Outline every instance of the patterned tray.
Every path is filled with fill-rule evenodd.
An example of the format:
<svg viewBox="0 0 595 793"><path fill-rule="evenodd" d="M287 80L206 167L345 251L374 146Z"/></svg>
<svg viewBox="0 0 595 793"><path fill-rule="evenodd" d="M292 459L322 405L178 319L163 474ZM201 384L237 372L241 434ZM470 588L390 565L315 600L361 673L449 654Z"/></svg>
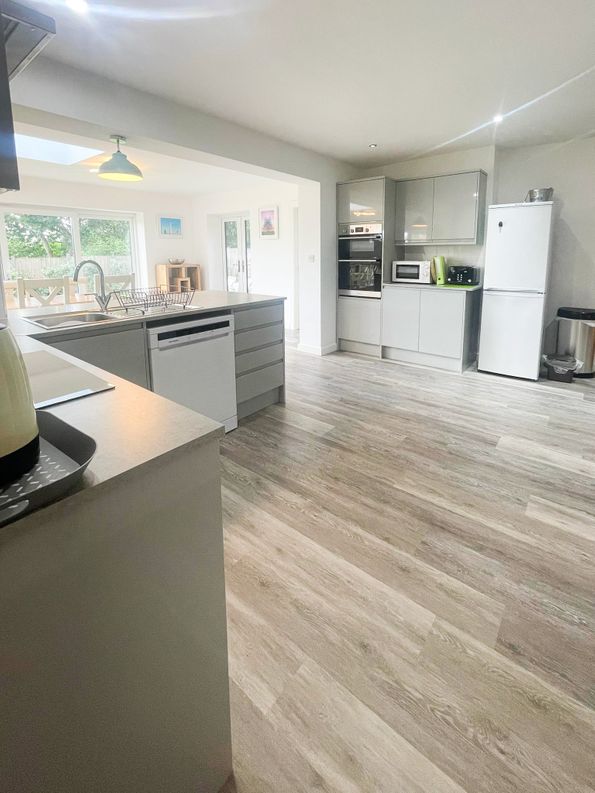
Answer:
<svg viewBox="0 0 595 793"><path fill-rule="evenodd" d="M60 497L73 487L82 476L96 450L96 442L91 438L50 413L38 409L37 418L40 435L40 458L36 466L16 481L0 489L0 527Z"/></svg>

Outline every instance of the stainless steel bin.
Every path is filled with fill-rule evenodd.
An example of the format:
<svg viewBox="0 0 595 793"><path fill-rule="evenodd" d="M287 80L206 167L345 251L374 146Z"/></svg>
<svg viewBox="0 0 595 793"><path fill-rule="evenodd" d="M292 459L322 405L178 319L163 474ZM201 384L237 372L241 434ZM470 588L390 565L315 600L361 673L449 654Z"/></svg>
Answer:
<svg viewBox="0 0 595 793"><path fill-rule="evenodd" d="M558 323L558 341L557 350L558 354L573 356L582 363L575 373L574 377L595 377L595 309L588 309L568 307L560 307L557 313Z"/></svg>

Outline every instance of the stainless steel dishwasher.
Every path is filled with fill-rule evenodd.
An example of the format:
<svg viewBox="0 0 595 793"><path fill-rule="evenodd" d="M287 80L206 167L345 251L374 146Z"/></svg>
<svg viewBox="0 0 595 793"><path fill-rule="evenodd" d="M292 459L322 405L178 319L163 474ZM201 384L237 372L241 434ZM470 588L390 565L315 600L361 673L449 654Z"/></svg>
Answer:
<svg viewBox="0 0 595 793"><path fill-rule="evenodd" d="M148 328L152 389L156 393L209 417L223 424L227 433L237 427L237 410L235 372L234 319L232 315L221 315L204 318L200 316L178 323Z"/></svg>

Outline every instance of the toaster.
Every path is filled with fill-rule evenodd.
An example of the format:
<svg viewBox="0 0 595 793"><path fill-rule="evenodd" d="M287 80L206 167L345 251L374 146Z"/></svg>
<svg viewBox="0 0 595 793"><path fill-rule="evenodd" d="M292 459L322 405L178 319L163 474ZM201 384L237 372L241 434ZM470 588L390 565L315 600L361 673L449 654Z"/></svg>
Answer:
<svg viewBox="0 0 595 793"><path fill-rule="evenodd" d="M448 284L465 285L475 285L479 284L479 268L471 266L464 266L450 265L448 268L446 281Z"/></svg>

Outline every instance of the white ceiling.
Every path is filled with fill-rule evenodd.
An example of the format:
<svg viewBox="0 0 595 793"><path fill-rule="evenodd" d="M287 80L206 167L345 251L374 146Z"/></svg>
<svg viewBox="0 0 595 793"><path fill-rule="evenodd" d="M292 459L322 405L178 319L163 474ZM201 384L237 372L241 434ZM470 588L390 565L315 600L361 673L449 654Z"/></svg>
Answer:
<svg viewBox="0 0 595 793"><path fill-rule="evenodd" d="M66 165L19 158L19 173L23 176L35 177L141 191L196 194L265 189L279 186L278 181L200 162L187 160L123 145L122 149L129 159L141 168L144 178L141 182L111 182L103 180L89 170L109 158L115 149L115 143L41 128L27 124L16 122L15 130L25 135L103 150L102 154L72 165Z"/></svg>
<svg viewBox="0 0 595 793"><path fill-rule="evenodd" d="M66 8L66 0L29 0L29 4L55 16L59 32L44 54L50 57L184 103L286 140L361 165L374 165L423 153L452 140L450 147L475 147L495 142L506 146L550 142L594 133L595 127L595 0L336 0L140 0L89 0L90 13L83 17ZM508 114L590 69L590 73L509 116L497 127L489 123L496 113ZM466 136L466 132L488 123L487 127ZM367 148L370 142L379 144L373 152Z"/></svg>

